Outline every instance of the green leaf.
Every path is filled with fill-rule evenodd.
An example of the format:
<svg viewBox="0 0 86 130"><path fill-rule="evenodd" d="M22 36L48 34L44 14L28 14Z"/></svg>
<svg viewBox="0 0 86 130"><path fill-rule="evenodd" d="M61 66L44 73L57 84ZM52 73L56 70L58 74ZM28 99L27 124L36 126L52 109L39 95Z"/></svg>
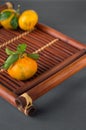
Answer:
<svg viewBox="0 0 86 130"><path fill-rule="evenodd" d="M19 56L18 54L12 54L14 55L10 55L6 60L3 66L3 68L7 70L12 64L18 60Z"/></svg>
<svg viewBox="0 0 86 130"><path fill-rule="evenodd" d="M38 60L39 56L40 55L36 53L34 54L27 54L27 56L35 60Z"/></svg>
<svg viewBox="0 0 86 130"><path fill-rule="evenodd" d="M9 11L4 11L6 12L1 12L0 15L0 21L4 20L10 17L12 13Z"/></svg>
<svg viewBox="0 0 86 130"><path fill-rule="evenodd" d="M19 17L15 16L11 19L10 23L13 28L13 29L17 29L18 27L18 18Z"/></svg>
<svg viewBox="0 0 86 130"><path fill-rule="evenodd" d="M10 50L11 49L7 48L5 50L7 55L15 54L15 52Z"/></svg>
<svg viewBox="0 0 86 130"><path fill-rule="evenodd" d="M24 53L26 49L27 45L25 44L19 44L17 48L17 52L20 54Z"/></svg>

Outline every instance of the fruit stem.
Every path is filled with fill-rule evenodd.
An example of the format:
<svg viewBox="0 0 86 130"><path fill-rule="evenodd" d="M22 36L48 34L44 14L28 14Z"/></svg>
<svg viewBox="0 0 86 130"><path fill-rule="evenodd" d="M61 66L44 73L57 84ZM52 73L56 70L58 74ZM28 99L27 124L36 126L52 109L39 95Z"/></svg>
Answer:
<svg viewBox="0 0 86 130"><path fill-rule="evenodd" d="M20 13L20 7L21 7L19 3L18 6L18 7L16 11L19 15Z"/></svg>

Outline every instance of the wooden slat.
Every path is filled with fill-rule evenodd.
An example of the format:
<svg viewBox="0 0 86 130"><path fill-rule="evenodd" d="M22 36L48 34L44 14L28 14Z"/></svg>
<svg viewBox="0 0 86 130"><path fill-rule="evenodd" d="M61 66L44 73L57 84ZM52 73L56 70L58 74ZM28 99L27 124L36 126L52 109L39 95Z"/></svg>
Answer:
<svg viewBox="0 0 86 130"><path fill-rule="evenodd" d="M86 54L82 56L74 62L69 65L66 67L62 69L62 70L48 78L49 79L44 80L44 82L42 82L30 90L26 92L29 96L32 96L30 97L34 100L33 101L37 99L52 89L56 86L63 82L63 81L67 79L71 76L73 75L80 70L81 70L81 69L86 67ZM24 102L20 103L23 104L23 103Z"/></svg>
<svg viewBox="0 0 86 130"><path fill-rule="evenodd" d="M40 82L41 82L56 72L60 70L57 68L61 68L60 69L69 63L70 63L71 59L77 56L77 54L81 53L80 50L73 46L72 46L66 42L59 40L53 45L48 48L47 48L42 52L38 53L40 54L40 57L38 61L38 70L35 76L34 76L30 79L26 81L18 81L12 78L8 75L5 73L3 74L2 72L0 75L1 77L0 82L2 82L5 87L9 88L9 89L17 94L20 94L29 89L30 89ZM28 53L28 52L30 53L36 50L50 42L54 39L56 38L45 32L38 29L35 29L34 31L13 42L13 43L8 45L9 48L13 50L15 50L18 44L21 43L25 43L27 44L27 48L26 52ZM0 40L0 44L3 44L5 38L5 41L10 40L12 34L12 38L13 38L18 35L20 34L18 33L23 33L23 31L20 31L20 29L17 31L6 30L2 28L1 27ZM0 52L0 58L4 61L7 57L6 53L5 52L5 47L3 47ZM7 34L4 39L4 33L6 33ZM7 82L4 82L5 78ZM50 71L50 70L54 70L55 71ZM8 81L8 85L7 83Z"/></svg>
<svg viewBox="0 0 86 130"><path fill-rule="evenodd" d="M46 26L44 25L39 23L37 26L37 28L45 32L46 33L50 34L51 35L58 38L67 43L74 47L79 48L77 49L82 49L86 48L86 45L82 44L78 41L71 38L66 35L65 35L58 31L54 29L49 27L50 26Z"/></svg>
<svg viewBox="0 0 86 130"><path fill-rule="evenodd" d="M65 67L73 62L86 53L86 50L82 50L80 51L66 60L53 68L50 70L46 72L40 76L37 76L39 77L30 82L27 82L25 86L21 89L22 88L18 88L18 89L15 93L19 94L18 95L25 91L26 91L33 88L35 86L41 82L42 82L48 78L56 73Z"/></svg>

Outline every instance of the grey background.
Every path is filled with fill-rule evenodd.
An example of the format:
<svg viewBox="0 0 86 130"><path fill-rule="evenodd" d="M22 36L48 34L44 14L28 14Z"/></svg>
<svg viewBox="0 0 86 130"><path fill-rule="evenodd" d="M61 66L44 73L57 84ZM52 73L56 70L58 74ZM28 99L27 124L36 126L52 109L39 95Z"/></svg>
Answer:
<svg viewBox="0 0 86 130"><path fill-rule="evenodd" d="M35 102L35 103L38 108L38 110L34 117L27 117L23 115L23 114L13 107L11 105L1 98L0 99L0 130L52 130L86 130L86 68L85 68L64 82L60 85L43 96ZM30 0L11 0L14 4L16 9L16 5L20 3L22 8L21 12L22 11L26 9L33 9L37 11L39 15L39 22L46 24L54 28L71 37L83 43L86 43L86 1L82 0ZM0 4L4 3L7 0L0 0Z"/></svg>

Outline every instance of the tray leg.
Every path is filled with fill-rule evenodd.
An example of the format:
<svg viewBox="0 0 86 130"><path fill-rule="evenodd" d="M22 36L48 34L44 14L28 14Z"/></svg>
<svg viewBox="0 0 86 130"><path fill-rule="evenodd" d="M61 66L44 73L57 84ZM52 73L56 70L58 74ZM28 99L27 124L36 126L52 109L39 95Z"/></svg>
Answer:
<svg viewBox="0 0 86 130"><path fill-rule="evenodd" d="M25 115L31 115L29 116L34 115L32 114L36 111L36 107L33 105L32 98L26 93L25 93L21 95L17 98L16 99L15 101L18 109L21 111L23 111Z"/></svg>
<svg viewBox="0 0 86 130"><path fill-rule="evenodd" d="M26 115L32 116L36 111L36 107L32 104L28 109L28 106L25 112Z"/></svg>

